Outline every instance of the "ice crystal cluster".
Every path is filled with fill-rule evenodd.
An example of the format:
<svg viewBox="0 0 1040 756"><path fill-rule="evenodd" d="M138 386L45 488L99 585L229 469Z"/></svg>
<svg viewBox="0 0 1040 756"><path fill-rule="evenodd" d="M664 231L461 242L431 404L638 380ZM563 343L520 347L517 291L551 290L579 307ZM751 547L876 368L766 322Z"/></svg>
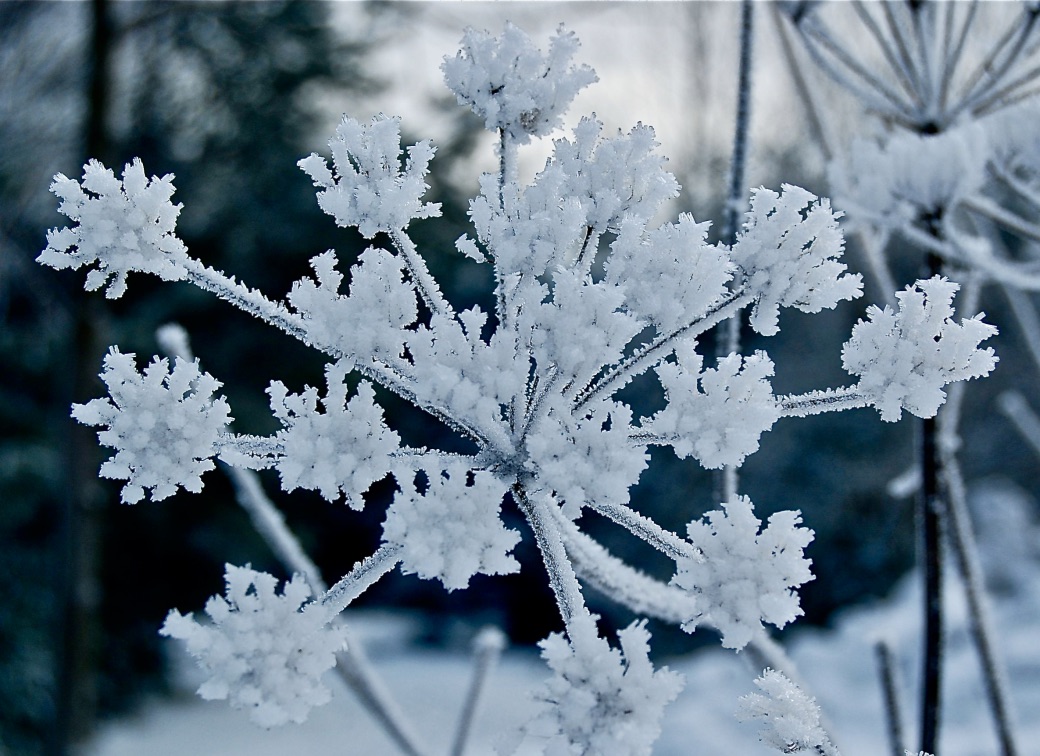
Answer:
<svg viewBox="0 0 1040 756"><path fill-rule="evenodd" d="M321 604L306 603L312 592L301 576L297 575L283 587L281 595L275 594L276 580L273 576L244 567L226 566L227 597L213 596L205 607L213 624L204 626L175 611L170 612L160 632L164 635L185 641L189 652L211 677L197 691L204 699L230 699L232 706L250 709L252 721L267 727L305 721L311 708L329 701L332 693L320 682L320 675L335 665L335 654L344 644L343 631L328 628L329 614Z"/></svg>
<svg viewBox="0 0 1040 756"><path fill-rule="evenodd" d="M979 320L952 321L954 284L935 278L902 294L899 312L872 310L844 348L844 362L858 382L799 396L774 395L772 362L765 352L705 360L697 341L723 320L747 312L751 327L765 336L779 331L782 307L814 313L860 294L860 277L845 271L842 234L829 202L795 186L753 191L745 225L732 246L707 243L707 225L683 214L671 223L653 221L679 190L646 124L611 134L593 116L580 120L570 135L557 139L544 169L523 185L515 169L518 147L559 127L571 98L596 75L570 62L578 41L561 27L543 55L521 30L508 25L500 36L470 30L442 68L451 91L498 135L499 171L483 177L469 210L474 229L451 249L420 250L408 232L413 220L440 213L422 200L434 147L423 141L402 153L397 119L344 120L330 143L332 164L314 154L301 160L326 214L375 241L346 273L331 250L312 258L313 275L296 283L285 302L273 300L192 259L173 232L172 176L147 182L137 160L118 178L92 161L80 183L58 175L52 188L76 226L51 232L40 261L59 268L97 265L86 278L89 289L114 276L108 295L121 295L130 270L191 281L327 355L326 386L293 391L275 380L267 392L281 429L269 437L237 435L216 381L193 363L156 361L139 373L132 356L111 351L102 374L110 394L73 410L116 453L100 472L124 481L124 501L166 497L179 486L194 492L215 458L244 468L277 470L284 490L307 488L360 509L369 486L391 474L398 490L386 514L382 548L310 604L296 580L277 598L271 577L229 567L227 597L210 600L211 625L172 612L163 632L186 640L212 677L200 692L249 708L264 725L299 719L325 698L318 678L341 639L330 618L391 565L461 590L475 574L503 574L520 568L510 552L522 535L503 526L502 509L522 512L540 551L565 627L541 645L554 675L537 697L549 707L525 732L546 739L550 754L649 754L665 706L679 691L679 678L648 661L649 633L640 622L619 633L620 650L599 635L579 580L601 587L642 614L721 631L724 645L739 649L800 615L796 589L812 577L803 550L813 536L794 511L773 515L763 531L748 498L738 497L688 527L688 539L664 529L630 507L629 490L648 466L650 445L667 446L709 468L740 464L780 417L875 405L885 419L936 412L946 382L987 374L996 359L977 345L994 331ZM412 403L475 444L471 455L405 447L376 400L375 383ZM456 310L427 269L427 256L459 253L494 269L495 311ZM673 583L657 582L612 555L581 529L580 515L587 510L606 516L676 561ZM651 416L638 416L617 394L640 375L661 382L667 402Z"/></svg>

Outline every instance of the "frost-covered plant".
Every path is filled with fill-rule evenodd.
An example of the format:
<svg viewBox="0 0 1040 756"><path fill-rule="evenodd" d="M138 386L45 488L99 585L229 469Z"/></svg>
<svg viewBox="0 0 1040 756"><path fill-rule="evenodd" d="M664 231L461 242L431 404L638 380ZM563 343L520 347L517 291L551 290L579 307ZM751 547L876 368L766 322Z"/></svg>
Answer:
<svg viewBox="0 0 1040 756"><path fill-rule="evenodd" d="M78 198L69 216L91 224L53 232L40 261L59 267L97 263L99 270L139 270L190 281L318 349L329 358L325 388L292 393L276 380L268 390L272 412L283 428L267 438L234 433L210 375L157 362L138 378L128 355L104 373L112 397L74 409L117 454L104 473L125 479L124 500L135 502L146 488L158 499L177 486L195 490L200 469L216 458L242 468L278 470L284 489L309 488L360 509L368 486L390 474L398 489L386 515L381 548L308 605L290 582L284 601L273 598L273 578L229 571L227 598L210 600L222 650L202 653L205 665L220 667L213 690L260 711L263 722L302 717L328 659L291 665L292 674L308 677L291 701L266 672L274 652L281 670L291 662L265 646L269 619L276 613L308 636L307 649L335 648L336 625L319 627L394 566L461 590L475 574L501 574L519 569L510 552L520 536L502 524L501 508L518 508L535 538L565 627L541 646L554 675L538 696L548 707L525 732L548 738L551 753L647 754L658 733L661 710L679 691L678 676L649 662L649 632L639 623L619 633L620 651L599 635L578 580L602 587L638 612L695 627L715 624L733 649L764 640L764 624L785 625L801 613L794 591L811 577L803 551L812 536L795 512L777 513L761 533L749 499L738 498L689 528L689 540L664 529L629 506L629 492L648 465L650 445L666 446L709 467L737 464L757 448L760 436L782 417L874 405L890 420L902 410L928 415L946 383L988 373L996 358L978 346L994 329L954 324L948 294L957 287L937 279L912 289L898 313L870 313L878 327L859 326L843 353L861 379L849 387L777 397L770 386L773 364L765 353L728 355L710 367L696 351L699 337L726 318L750 309L751 327L766 335L778 332L780 307L813 313L859 295L861 281L840 262L844 242L829 202L796 187L758 191L734 245L708 245L705 225L684 214L672 223L652 220L679 189L647 125L606 137L595 118L582 119L570 137L557 139L546 167L524 186L511 169L516 146L557 126L571 96L595 77L589 69L569 66L577 41L561 28L545 56L515 27L507 26L501 37L467 31L462 52L443 66L451 90L499 133L500 171L484 177L469 212L476 232L457 241L459 252L494 269L496 311L459 310L444 296L407 230L412 220L438 214L421 199L432 147L420 142L402 162L398 121L380 117L366 124L346 117L330 144L334 164L314 154L299 162L317 186L320 205L340 223L379 239L344 276L332 251L312 259L313 277L296 282L286 302L277 302L198 262L174 242L160 244L139 260L94 234L121 240L141 230L138 217L108 196L135 198L147 189L129 167L122 182L92 162L78 190L60 176L53 191ZM472 455L406 447L383 416L372 384L405 398L473 443ZM581 529L579 517L586 509L606 516L676 561L675 581L662 584L616 558ZM149 452L156 402L206 418L190 431L161 427L165 444L200 441L178 465ZM639 418L618 392L644 374L665 388L665 407ZM217 637L173 612L166 631L200 645L217 646ZM176 210L168 177L154 181L170 190L146 222L163 231ZM361 379L350 398L345 378L353 371ZM892 350L918 358L891 360Z"/></svg>
<svg viewBox="0 0 1040 756"><path fill-rule="evenodd" d="M821 711L814 699L807 694L780 672L767 668L754 684L763 692L747 694L740 699L739 717L747 721L761 721L763 725L761 739L783 753L796 753L807 751L833 756L838 753L821 724Z"/></svg>
<svg viewBox="0 0 1040 756"><path fill-rule="evenodd" d="M944 3L911 0L850 5L854 13L843 16L822 4L799 3L786 6L806 48L819 67L879 119L871 139L859 139L832 159L828 169L832 197L849 215L850 227L860 232L867 258L883 290L892 290L892 272L881 253L887 245L894 254L918 253L931 271L970 283L968 298L973 309L981 284L996 284L1007 297L1035 361L1040 365L1040 338L1035 308L1025 293L1040 290L1036 267L1040 228L1033 220L1040 205L1036 132L1040 7L1035 3ZM966 588L975 642L982 660L987 694L1004 755L1016 754L1009 699L992 638L958 461L959 392L938 422L923 424L918 494L921 533L926 645L923 653L921 751L936 750L941 695L943 532L947 533ZM919 398L937 409L942 397L924 394ZM806 99L811 108L813 96L806 88Z"/></svg>
<svg viewBox="0 0 1040 756"><path fill-rule="evenodd" d="M345 643L343 630L328 627L330 616L324 606L308 602L311 592L302 576L297 574L284 586L281 596L275 593L276 579L268 574L227 564L226 569L227 597L214 596L206 603L206 612L212 621L210 625L201 625L191 616L171 611L160 631L162 635L185 641L189 652L210 676L197 691L203 699L229 699L232 707L249 709L252 721L266 727L305 721L311 708L331 700L331 693L318 678L335 665L335 654Z"/></svg>

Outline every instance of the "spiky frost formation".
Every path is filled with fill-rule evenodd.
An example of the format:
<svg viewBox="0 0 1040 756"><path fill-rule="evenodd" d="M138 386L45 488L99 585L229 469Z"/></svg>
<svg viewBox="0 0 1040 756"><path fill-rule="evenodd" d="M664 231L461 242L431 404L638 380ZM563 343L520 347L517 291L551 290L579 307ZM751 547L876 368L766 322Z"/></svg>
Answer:
<svg viewBox="0 0 1040 756"><path fill-rule="evenodd" d="M400 164L400 119L378 116L366 125L345 116L329 144L332 152L334 172L324 159L313 153L297 163L321 190L318 194L318 205L342 227L356 227L367 239L379 232L390 232L403 229L414 219L440 215L440 204L421 203L421 198L429 188L424 179L435 150L427 140L408 147L408 158L402 171Z"/></svg>
<svg viewBox="0 0 1040 756"><path fill-rule="evenodd" d="M269 574L227 564L226 569L226 595L211 597L205 606L212 623L204 624L172 610L159 633L185 642L187 649L209 676L197 692L204 699L228 699L233 708L248 709L253 722L265 727L305 721L311 709L330 701L331 693L320 681L321 675L335 665L335 653L345 647L344 631L329 625L329 612L319 604L304 604L311 593L302 575L294 575L279 594L274 593L278 580Z"/></svg>
<svg viewBox="0 0 1040 756"><path fill-rule="evenodd" d="M762 723L761 740L784 754L805 752L818 753L832 753L829 737L821 725L821 712L814 699L806 694L783 674L767 668L755 681L755 685L762 691L741 697L738 718L744 721L758 721Z"/></svg>
<svg viewBox="0 0 1040 756"><path fill-rule="evenodd" d="M545 754L555 756L591 756L602 754L617 756L648 756L659 733L664 707L678 695L684 685L682 676L666 668L655 671L648 657L650 636L643 620L617 632L621 649L614 649L590 627L578 621L573 642L555 632L540 643L543 657L555 674L537 696L551 707L526 727L528 734L548 739Z"/></svg>
<svg viewBox="0 0 1040 756"><path fill-rule="evenodd" d="M171 371L168 360L157 358L140 373L135 365L135 355L121 353L113 347L105 358L101 377L108 388L109 396L73 406L72 416L86 425L105 427L97 433L101 443L118 451L101 466L100 474L104 477L127 480L120 495L125 503L137 503L149 489L153 500L161 500L175 493L178 486L195 493L202 491L201 473L214 468L212 458L218 453L217 443L231 421L230 408L222 397L214 399L213 394L222 385L210 375L199 370L198 363L176 359Z"/></svg>
<svg viewBox="0 0 1040 756"><path fill-rule="evenodd" d="M768 380L773 374L773 363L763 351L744 357L736 354L720 359L717 368L703 368L703 358L692 349L676 349L676 362L659 364L657 372L669 403L644 426L662 442L670 443L680 459L692 455L707 469L717 469L727 465L740 465L747 456L758 449L761 434L770 429L780 416L780 409Z"/></svg>
<svg viewBox="0 0 1040 756"><path fill-rule="evenodd" d="M48 244L37 260L58 269L69 268L76 269L96 262L98 267L87 274L85 289L94 291L111 279L106 290L106 298L119 298L126 289L126 276L131 270L152 273L166 280L180 280L185 276L181 263L186 257L186 247L174 234L176 220L182 206L173 204L170 199L175 191L172 174L147 180L141 159L136 158L124 167L122 181L118 180L112 170L93 159L84 166L82 183L58 173L50 190L62 200L59 211L78 223L76 227L50 230L47 235Z"/></svg>
<svg viewBox="0 0 1040 756"><path fill-rule="evenodd" d="M839 301L855 299L862 293L862 280L860 274L845 274L847 266L839 261L844 245L844 238L836 223L839 215L832 212L829 200L818 198L802 188L784 184L780 194L761 187L753 191L750 210L732 251L732 260L743 272L747 288L755 294L757 300L750 317L750 325L762 335L773 335L778 332L779 307L793 307L807 313L816 313L825 308L833 308Z"/></svg>
<svg viewBox="0 0 1040 756"><path fill-rule="evenodd" d="M723 505L723 509L706 513L704 520L691 522L688 526L689 541L700 551L701 558L679 560L673 583L695 594L699 600L703 618L721 631L723 647L741 649L768 623L781 628L802 614L795 588L813 579L810 569L811 561L803 557L803 551L813 538L813 530L797 526L802 521L798 512L784 511L770 515L767 527L759 533L761 522L754 514L751 500L743 496ZM695 621L683 626L692 631Z"/></svg>
<svg viewBox="0 0 1040 756"><path fill-rule="evenodd" d="M997 333L997 328L981 321L984 314L955 323L953 301L959 285L943 277L936 276L926 281L920 281L897 294L898 310L871 306L867 312L868 319L854 326L851 339L844 345L842 357L845 370L861 378L857 387L879 411L882 419L888 421L899 420L904 409L917 417L933 417L945 399L944 386L951 382L984 376L993 370L998 360L991 348L979 349L979 344Z"/></svg>
<svg viewBox="0 0 1040 756"><path fill-rule="evenodd" d="M367 381L359 383L355 395L347 402L346 366L338 363L326 368L327 394L320 402L324 411L319 411L317 390L308 387L302 394L290 394L280 382L273 382L268 390L273 414L285 427L275 435L282 448L274 463L280 474L283 489L290 492L300 487L319 491L328 501L334 501L342 492L351 508L360 509L362 505L361 495L375 482L386 476L391 454L401 446L399 436L384 424L382 408L374 402L375 391Z"/></svg>
<svg viewBox="0 0 1040 756"><path fill-rule="evenodd" d="M459 53L453 58L446 58L441 66L447 86L456 94L459 104L470 106L490 131L505 130L517 144L526 144L532 136L544 136L559 127L563 116L577 92L597 80L595 72L586 65L575 67L569 63L579 44L576 36L561 25L550 42L549 51L544 57L521 29L507 22L501 36L496 38L486 31L466 30Z"/></svg>
<svg viewBox="0 0 1040 756"><path fill-rule="evenodd" d="M425 486L422 492L401 473L404 488L388 509L383 531L384 542L401 548L401 566L404 573L416 573L423 579L439 579L448 590L465 588L474 574L507 574L519 570L519 564L509 552L521 540L518 531L505 528L500 516L500 504L509 486L489 471L469 471L465 464L455 464L442 471L434 470L424 472Z"/></svg>

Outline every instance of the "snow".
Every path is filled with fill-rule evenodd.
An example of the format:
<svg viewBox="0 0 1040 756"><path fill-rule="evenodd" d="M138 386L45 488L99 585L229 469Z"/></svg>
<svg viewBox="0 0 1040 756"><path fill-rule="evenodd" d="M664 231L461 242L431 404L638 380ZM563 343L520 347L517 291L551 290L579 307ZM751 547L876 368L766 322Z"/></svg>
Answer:
<svg viewBox="0 0 1040 756"><path fill-rule="evenodd" d="M283 756L287 754L395 754L392 744L331 674L334 701L313 711L307 723L268 731L250 724L247 713L191 696L197 677L182 682L182 692L172 700L152 702L139 714L105 726L85 756L211 756ZM916 702L912 693L919 635L919 580L911 573L887 600L846 610L831 629L802 629L789 649L806 680L805 692L820 704L825 722L843 756L873 756L888 752L872 646L881 636L894 645L904 703L904 727L912 748ZM668 668L686 677L686 688L664 712L663 733L653 749L654 756L720 755L763 756L775 752L758 742L757 725L737 722L738 699L755 691L754 678L762 672L746 665L747 656L713 647L684 658L666 660ZM348 615L353 629L365 640L374 664L433 753L446 753L472 672L472 658L465 652L417 647L409 640L417 625L400 615L353 612ZM1034 753L1040 738L1040 659L1035 642L1040 621L1040 566L1019 573L1016 593L1000 594L995 602L999 649L1008 667L1021 754ZM966 632L966 612L958 584L951 578L946 595L948 611L947 666L941 743L943 756L980 756L998 751L982 688L977 659ZM528 694L545 682L547 671L532 649L508 649L485 687L467 754L488 754L500 736L526 722L538 709ZM517 754L537 754L535 744L525 743ZM183 667L188 675L199 675L186 659ZM170 643L170 653L182 654L181 646Z"/></svg>

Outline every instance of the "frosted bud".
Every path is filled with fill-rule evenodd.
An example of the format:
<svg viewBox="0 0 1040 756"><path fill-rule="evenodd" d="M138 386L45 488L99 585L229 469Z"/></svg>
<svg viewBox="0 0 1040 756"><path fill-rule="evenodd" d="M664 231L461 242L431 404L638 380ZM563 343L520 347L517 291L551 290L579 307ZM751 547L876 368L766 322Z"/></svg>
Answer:
<svg viewBox="0 0 1040 756"><path fill-rule="evenodd" d="M424 470L426 487L421 492L407 474L397 475L406 481L388 509L383 531L383 542L400 547L401 568L404 573L416 573L423 579L439 579L448 590L465 588L474 574L507 574L517 571L519 565L509 552L520 540L519 533L505 527L500 516L501 503L509 484L485 470L470 471L465 464L459 463L442 470Z"/></svg>
<svg viewBox="0 0 1040 756"><path fill-rule="evenodd" d="M743 495L722 506L723 510L706 513L705 520L691 522L688 527L689 540L700 551L701 559L679 559L673 583L699 596L702 618L721 631L723 647L741 650L768 623L781 628L802 614L797 594L791 589L811 580L810 561L803 556L803 551L813 538L813 530L797 526L801 521L799 513L790 511L777 512L771 516L765 529L759 532L760 520L755 517L751 501ZM684 624L684 630L693 631L696 622Z"/></svg>
<svg viewBox="0 0 1040 756"><path fill-rule="evenodd" d="M758 721L762 722L761 741L785 754L801 752L826 753L826 748L831 745L828 735L821 725L821 712L815 701L781 673L767 668L754 682L763 693L752 693L741 697L738 718L742 721Z"/></svg>
<svg viewBox="0 0 1040 756"><path fill-rule="evenodd" d="M447 86L456 94L459 104L467 105L483 120L486 128L492 131L503 129L518 144L528 143L531 136L544 136L560 126L563 116L577 92L597 80L595 72L586 65L575 67L569 63L579 44L578 39L561 25L550 42L548 53L544 56L521 29L507 22L500 38L485 31L467 30L461 42L461 49L454 58L446 58L441 66Z"/></svg>
<svg viewBox="0 0 1040 756"><path fill-rule="evenodd" d="M661 443L671 444L680 459L692 455L707 469L717 469L727 465L739 465L750 454L758 450L760 435L771 428L780 417L780 408L768 379L773 375L773 363L765 353L760 351L746 357L736 354L721 358L716 368L702 369L703 358L692 349L681 346L676 349L676 363L663 363L656 368L669 403L644 426Z"/></svg>
<svg viewBox="0 0 1040 756"><path fill-rule="evenodd" d="M329 624L329 610L317 603L304 604L310 596L310 590L302 576L297 574L285 585L280 595L274 592L278 580L269 574L227 564L226 569L226 594L209 598L205 610L212 623L203 624L174 610L169 613L160 631L161 635L184 641L189 652L209 677L198 689L199 696L206 700L227 699L233 708L249 710L252 721L264 727L280 726L288 722L303 723L313 707L327 703L332 695L319 678L336 664L335 654L346 646L343 630Z"/></svg>
<svg viewBox="0 0 1040 756"><path fill-rule="evenodd" d="M851 339L844 345L842 354L844 369L860 378L857 388L880 413L883 421L899 420L903 409L918 417L933 417L945 399L944 386L950 382L986 376L994 369L997 359L992 348L979 349L980 342L996 334L997 328L982 321L984 314L956 323L951 319L954 313L953 298L960 286L937 275L930 280L921 280L897 294L898 309L870 307L867 312L868 321L861 321L854 326Z"/></svg>
<svg viewBox="0 0 1040 756"><path fill-rule="evenodd" d="M625 756L648 756L659 733L664 707L678 696L684 682L682 676L666 668L655 670L648 657L650 636L644 621L636 622L619 632L620 649L611 648L608 642L597 635L591 622L584 623L579 620L571 624L576 636L571 642L561 634L553 634L541 642L542 656L555 674L535 696L549 707L525 727L527 734L548 739L547 753Z"/></svg>
<svg viewBox="0 0 1040 756"><path fill-rule="evenodd" d="M187 248L174 234L176 220L182 206L173 204L170 199L175 191L172 174L147 180L141 160L136 158L124 167L122 182L111 171L95 159L84 165L82 183L57 173L50 190L62 200L58 210L79 225L47 231L48 244L36 260L57 269L77 268L97 262L98 267L87 274L85 288L92 292L108 282L106 297L119 298L126 289L126 274L131 271L149 272L168 280L181 280L184 276L183 262L187 259Z"/></svg>
<svg viewBox="0 0 1040 756"><path fill-rule="evenodd" d="M790 185L783 185L781 194L761 187L754 191L744 227L732 249L732 260L743 271L745 287L757 298L749 323L759 334L772 335L778 332L779 307L793 307L807 313L814 313L859 296L862 289L861 275L845 275L846 265L838 261L843 252L844 239L837 223L839 215L832 212L828 199L816 197L804 189Z"/></svg>
<svg viewBox="0 0 1040 756"><path fill-rule="evenodd" d="M143 497L145 489L150 489L152 500L161 500L175 493L178 486L195 493L202 490L201 474L214 467L212 459L218 453L218 441L231 421L230 408L223 398L212 398L221 384L209 374L200 372L198 363L176 358L172 372L167 359L155 359L139 374L135 364L135 354L123 354L113 347L106 356L100 377L108 387L109 396L73 406L72 416L85 425L106 427L97 434L101 443L117 450L115 455L101 466L100 473L103 477L127 480L120 496L125 503L135 503Z"/></svg>
<svg viewBox="0 0 1040 756"><path fill-rule="evenodd" d="M324 411L319 411L317 390L308 387L300 394L289 394L283 384L274 381L268 389L272 411L285 427L276 436L282 448L275 465L280 474L283 490L290 491L300 487L319 491L326 500L333 501L342 493L351 507L361 509L363 502L361 496L372 484L386 476L391 454L399 448L400 437L386 426L381 407L374 402L375 391L368 382L359 382L355 395L347 402L346 372L349 364L340 362L326 368L327 394L320 402Z"/></svg>
<svg viewBox="0 0 1040 756"><path fill-rule="evenodd" d="M377 233L403 230L413 219L439 216L440 204L422 203L421 199L428 189L425 178L435 150L429 141L422 141L408 148L408 157L402 170L401 165L400 120L379 115L366 125L345 116L329 144L332 154L334 172L324 159L314 153L298 162L320 190L317 195L320 207L342 227L357 227L363 236L370 239Z"/></svg>

